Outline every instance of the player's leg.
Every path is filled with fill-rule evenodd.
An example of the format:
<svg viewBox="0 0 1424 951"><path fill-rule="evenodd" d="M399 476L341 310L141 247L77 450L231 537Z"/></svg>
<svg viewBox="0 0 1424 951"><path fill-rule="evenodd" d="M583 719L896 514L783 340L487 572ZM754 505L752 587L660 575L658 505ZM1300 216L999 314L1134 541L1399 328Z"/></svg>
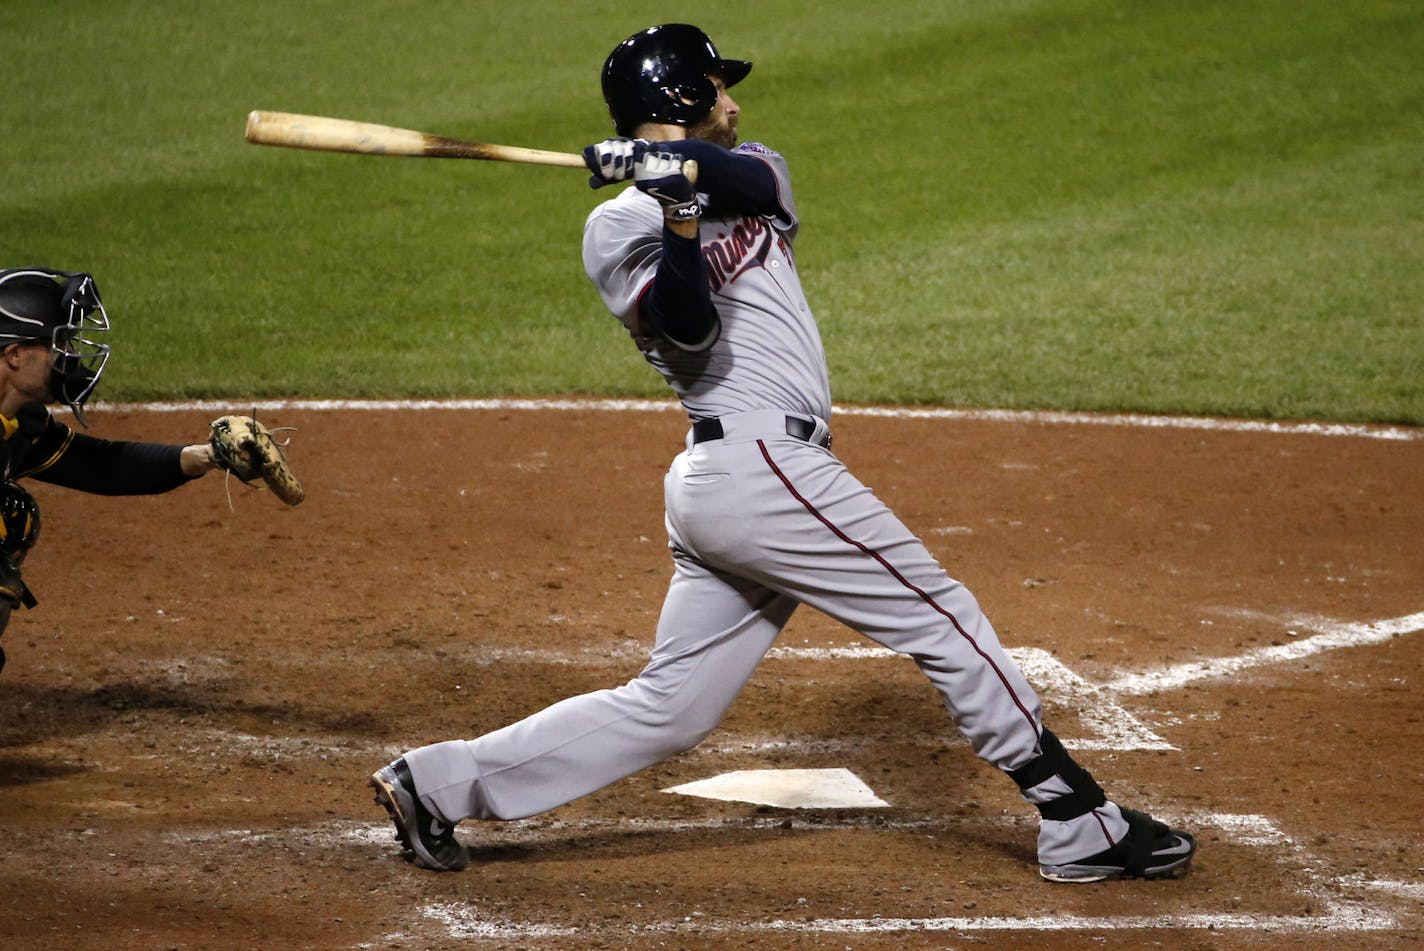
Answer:
<svg viewBox="0 0 1424 951"><path fill-rule="evenodd" d="M1006 769L1022 764L1037 748L1040 704L1035 693L999 643L997 635L967 588L950 578L921 543L879 499L830 454L802 442L784 439L725 445L711 444L701 467L709 474L720 469L742 470L739 496L724 502L712 497L674 513L677 529L698 559L788 594L897 651L911 655L936 686L980 756Z"/></svg>
<svg viewBox="0 0 1424 951"><path fill-rule="evenodd" d="M679 556L659 622L656 644L650 660L638 677L622 686L565 699L518 722L475 739L441 742L407 752L405 758L425 806L449 824L466 818L511 819L537 814L572 800L694 746L717 725L794 610L795 601L760 587L719 573Z"/></svg>
<svg viewBox="0 0 1424 951"><path fill-rule="evenodd" d="M757 443L751 451L759 455L766 477L759 491L746 493L745 505L754 505L753 531L741 531L712 511L695 515L703 524L685 531L703 546L696 553L715 565L735 560L737 570L824 612L887 647L911 656L940 692L955 721L980 756L1009 774L1042 815L1038 851L1045 873L1062 879L1095 874L1078 868L1080 860L1114 848L1129 838L1163 838L1107 799L1093 780L1042 726L1038 697L1000 643L992 626L968 588L949 577L929 551L878 498L829 454L793 441ZM1190 837L1163 839L1161 855L1144 872L1190 857Z"/></svg>

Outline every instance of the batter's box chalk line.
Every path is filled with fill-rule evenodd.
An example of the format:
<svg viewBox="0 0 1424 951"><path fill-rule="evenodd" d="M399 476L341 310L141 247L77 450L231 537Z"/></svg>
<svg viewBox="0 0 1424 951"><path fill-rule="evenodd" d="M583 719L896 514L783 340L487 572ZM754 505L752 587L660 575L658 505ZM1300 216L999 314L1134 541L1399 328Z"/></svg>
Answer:
<svg viewBox="0 0 1424 951"><path fill-rule="evenodd" d="M1103 690L1072 671L1047 651L1037 648L1008 648L1007 652L1040 694L1062 697L1065 707L1078 710L1082 727L1094 735L1086 738L1063 738L1064 746L1071 749L1126 751L1137 750L1176 750L1175 746L1156 733ZM773 647L767 654L768 659L860 660L901 658L905 656L885 648L862 646L821 648Z"/></svg>
<svg viewBox="0 0 1424 951"><path fill-rule="evenodd" d="M1370 880L1358 874L1339 876L1325 871L1327 865L1262 815L1201 812L1172 817L1173 823L1195 829L1216 828L1229 842L1266 851L1279 873L1273 877L1319 913L1283 915L1233 910L1145 915L1086 915L823 918L806 920L713 918L703 913L630 925L569 924L559 921L525 921L485 915L474 902L436 901L423 907L419 914L453 940L561 938L582 934L610 941L620 934L690 934L717 935L765 933L830 934L875 934L929 932L1040 932L1182 930L1210 930L1291 934L1345 935L1404 929L1412 926L1380 902L1416 901L1417 884ZM731 822L604 820L544 824L539 834L545 839L585 827L677 830L716 827L778 827L783 820L750 819ZM891 822L889 826L942 827L945 822ZM417 934L388 934L390 941L416 941ZM850 824L869 829L885 829L883 824L854 820ZM1017 825L1012 817L980 820ZM1194 894L1193 905L1201 905L1201 896Z"/></svg>
<svg viewBox="0 0 1424 951"><path fill-rule="evenodd" d="M1134 751L1172 750L1176 747L1129 711L1119 699L1171 691L1202 680L1225 678L1253 668L1290 663L1329 650L1372 645L1424 630L1424 612L1371 622L1351 622L1301 615L1275 616L1238 610L1227 613L1278 624L1291 642L1257 649L1232 657L1218 657L1136 672L1125 672L1103 684L1090 683L1045 650L1037 648L1008 648L1007 652L1044 696L1060 699L1064 708L1077 711L1086 736L1062 738L1066 747L1079 750ZM619 664L647 655L645 645L629 641L614 648L592 647L567 651L532 648L481 647L470 656L472 660L584 666ZM768 660L795 659L818 661L875 661L905 657L884 647L861 644L826 647L775 646L766 654ZM783 737L750 744L705 744L696 748L703 752L755 752L757 747L783 749L818 747L823 753L859 749L854 741L807 740L791 742ZM1301 631L1313 632L1313 636L1299 637Z"/></svg>
<svg viewBox="0 0 1424 951"><path fill-rule="evenodd" d="M1120 675L1103 685L1091 684L1045 650L1034 648L1008 648L1007 652L1040 692L1064 698L1066 708L1078 710L1084 729L1095 735L1063 740L1065 748L1120 751L1177 749L1117 702L1116 697L1131 697L1179 689L1198 681L1224 678L1255 668L1295 662L1326 651L1376 645L1398 637L1424 631L1424 612L1370 622L1352 622L1306 615L1277 616L1239 610L1228 613L1279 624L1291 642L1254 649L1236 656L1218 657ZM838 659L885 659L903 656L884 648L853 646L824 648L773 647L767 658ZM1300 637L1300 631L1315 632L1310 636Z"/></svg>
<svg viewBox="0 0 1424 951"><path fill-rule="evenodd" d="M1253 668L1295 662L1330 650L1377 645L1398 637L1424 631L1424 612L1371 622L1350 622L1304 615L1277 616L1245 611L1231 613L1279 624L1286 635L1291 638L1289 642L1255 649L1233 657L1210 658L1132 674L1124 674L1104 685L1108 691L1130 696L1177 689L1194 682L1232 676ZM1300 631L1314 631L1313 636L1299 637Z"/></svg>

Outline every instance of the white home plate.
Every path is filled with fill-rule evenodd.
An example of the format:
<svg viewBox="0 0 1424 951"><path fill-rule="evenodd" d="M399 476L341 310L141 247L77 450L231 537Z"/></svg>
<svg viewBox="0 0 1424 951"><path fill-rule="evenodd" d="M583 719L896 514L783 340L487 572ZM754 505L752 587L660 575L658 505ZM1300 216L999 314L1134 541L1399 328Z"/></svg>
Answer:
<svg viewBox="0 0 1424 951"><path fill-rule="evenodd" d="M828 769L771 769L734 771L703 780L668 788L661 791L727 801L738 801L785 808L886 808L890 804L882 800L852 772L843 768Z"/></svg>

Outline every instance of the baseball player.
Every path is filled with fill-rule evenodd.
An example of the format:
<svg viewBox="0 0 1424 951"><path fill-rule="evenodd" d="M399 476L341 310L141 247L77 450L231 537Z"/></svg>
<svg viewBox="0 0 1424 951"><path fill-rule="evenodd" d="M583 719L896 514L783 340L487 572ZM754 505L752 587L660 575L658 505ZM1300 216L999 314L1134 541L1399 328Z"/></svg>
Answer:
<svg viewBox="0 0 1424 951"><path fill-rule="evenodd" d="M634 184L590 213L584 230L583 263L604 302L683 403L692 425L665 478L666 522L675 569L660 616L651 658L637 678L622 686L567 699L527 718L472 740L452 740L416 748L374 773L371 783L412 860L425 868L455 871L470 861L453 828L463 819L516 819L549 810L698 744L718 723L800 603L818 609L886 647L911 656L938 691L979 757L1006 773L1041 815L1037 847L1041 875L1059 883L1180 875L1197 848L1193 836L1113 802L1043 723L1038 697L1002 647L974 597L831 451L831 405L826 356L792 256L799 220L785 158L761 144L736 144L740 109L728 91L748 75L751 63L722 57L705 34L694 26L668 23L631 36L611 53L602 74L603 90L618 136L585 149L594 187L631 179Z"/></svg>
<svg viewBox="0 0 1424 951"><path fill-rule="evenodd" d="M82 491L108 495L156 494L172 490L207 472L215 465L209 444L182 446L105 440L79 433L52 416L47 405L57 402L67 405L81 425L88 427L83 406L98 384L111 350L100 338L109 330L108 316L91 275L36 266L0 270L0 438L0 594L0 635L18 605L34 606L36 599L22 579L20 565L40 534L40 510L32 495L17 482L28 477ZM0 668L4 667L5 655L0 648Z"/></svg>

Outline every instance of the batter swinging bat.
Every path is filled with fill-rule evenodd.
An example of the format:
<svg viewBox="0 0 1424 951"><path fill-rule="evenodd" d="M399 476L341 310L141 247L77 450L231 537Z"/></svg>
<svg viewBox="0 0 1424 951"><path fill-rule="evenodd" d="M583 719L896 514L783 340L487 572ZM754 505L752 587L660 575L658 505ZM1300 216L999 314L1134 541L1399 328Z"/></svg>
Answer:
<svg viewBox="0 0 1424 951"><path fill-rule="evenodd" d="M477 159L587 169L581 155L502 145L463 141L401 128L328 117L259 110L249 112L246 123L246 141L255 144L349 153L420 157Z"/></svg>

